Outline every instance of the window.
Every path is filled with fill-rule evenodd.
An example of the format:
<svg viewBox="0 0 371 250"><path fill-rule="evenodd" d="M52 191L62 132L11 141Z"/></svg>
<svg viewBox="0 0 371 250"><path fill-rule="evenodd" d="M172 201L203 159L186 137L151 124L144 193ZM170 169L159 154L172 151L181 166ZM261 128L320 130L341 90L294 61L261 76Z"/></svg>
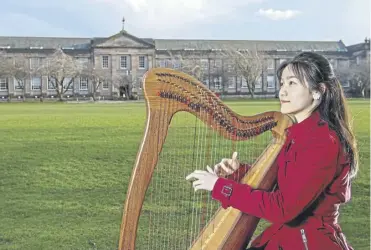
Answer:
<svg viewBox="0 0 371 250"><path fill-rule="evenodd" d="M3 91L8 90L8 86L7 79L5 78L0 78L0 91Z"/></svg>
<svg viewBox="0 0 371 250"><path fill-rule="evenodd" d="M54 78L48 78L48 84L47 88L48 90L52 90L56 89L56 82Z"/></svg>
<svg viewBox="0 0 371 250"><path fill-rule="evenodd" d="M23 82L25 80L19 80L16 78L14 78L14 89L17 90L22 90L24 85Z"/></svg>
<svg viewBox="0 0 371 250"><path fill-rule="evenodd" d="M256 79L255 84L255 88L262 88L262 75L259 75Z"/></svg>
<svg viewBox="0 0 371 250"><path fill-rule="evenodd" d="M222 81L221 77L214 77L214 88L217 89L221 89L221 79Z"/></svg>
<svg viewBox="0 0 371 250"><path fill-rule="evenodd" d="M274 59L267 59L267 69L274 69Z"/></svg>
<svg viewBox="0 0 371 250"><path fill-rule="evenodd" d="M243 77L241 79L241 88L247 88L248 87L246 79Z"/></svg>
<svg viewBox="0 0 371 250"><path fill-rule="evenodd" d="M222 60L220 59L215 59L215 67L217 68L221 68L222 66Z"/></svg>
<svg viewBox="0 0 371 250"><path fill-rule="evenodd" d="M120 59L120 68L123 69L127 69L128 67L128 57L126 56L121 56Z"/></svg>
<svg viewBox="0 0 371 250"><path fill-rule="evenodd" d="M102 56L102 68L108 68L109 66L108 60L108 56Z"/></svg>
<svg viewBox="0 0 371 250"><path fill-rule="evenodd" d="M345 80L343 81L342 82L342 86L345 87L350 87L350 81L349 80Z"/></svg>
<svg viewBox="0 0 371 250"><path fill-rule="evenodd" d="M208 66L209 64L208 59L201 59L200 64L201 62L201 67L203 71L207 71L208 70Z"/></svg>
<svg viewBox="0 0 371 250"><path fill-rule="evenodd" d="M209 80L208 76L204 76L203 84L207 87L209 87Z"/></svg>
<svg viewBox="0 0 371 250"><path fill-rule="evenodd" d="M235 88L235 77L228 77L228 88Z"/></svg>
<svg viewBox="0 0 371 250"><path fill-rule="evenodd" d="M167 67L167 60L165 59L161 59L157 62L159 63L159 67Z"/></svg>
<svg viewBox="0 0 371 250"><path fill-rule="evenodd" d="M31 89L34 90L40 90L41 88L41 78L39 77L33 77L31 80Z"/></svg>
<svg viewBox="0 0 371 250"><path fill-rule="evenodd" d="M270 88L275 88L275 80L273 75L268 75L267 78L267 87Z"/></svg>
<svg viewBox="0 0 371 250"><path fill-rule="evenodd" d="M335 59L331 59L329 60L334 70L335 69L337 68L337 60Z"/></svg>
<svg viewBox="0 0 371 250"><path fill-rule="evenodd" d="M176 69L180 69L181 67L181 62L179 61L174 61L173 64L173 68Z"/></svg>
<svg viewBox="0 0 371 250"><path fill-rule="evenodd" d="M102 84L102 88L105 89L109 89L109 86L108 81L103 81Z"/></svg>
<svg viewBox="0 0 371 250"><path fill-rule="evenodd" d="M145 62L145 56L139 56L139 69L145 69L145 65L146 67Z"/></svg>
<svg viewBox="0 0 371 250"><path fill-rule="evenodd" d="M63 81L63 88L66 89L70 90L74 88L73 87L74 82L72 78L65 77Z"/></svg>
<svg viewBox="0 0 371 250"><path fill-rule="evenodd" d="M360 63L360 56L357 56L356 59L356 65L359 65Z"/></svg>
<svg viewBox="0 0 371 250"><path fill-rule="evenodd" d="M88 90L88 78L80 78L80 90Z"/></svg>

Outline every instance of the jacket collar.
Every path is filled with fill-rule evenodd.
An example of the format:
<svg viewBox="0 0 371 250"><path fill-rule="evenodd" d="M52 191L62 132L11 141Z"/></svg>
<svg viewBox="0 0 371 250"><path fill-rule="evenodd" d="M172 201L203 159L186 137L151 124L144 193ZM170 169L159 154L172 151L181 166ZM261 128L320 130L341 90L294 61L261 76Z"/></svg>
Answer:
<svg viewBox="0 0 371 250"><path fill-rule="evenodd" d="M287 136L291 138L293 138L299 136L308 135L310 131L314 129L316 127L327 124L322 120L321 119L319 111L314 111L310 116L301 122L297 123L286 129Z"/></svg>

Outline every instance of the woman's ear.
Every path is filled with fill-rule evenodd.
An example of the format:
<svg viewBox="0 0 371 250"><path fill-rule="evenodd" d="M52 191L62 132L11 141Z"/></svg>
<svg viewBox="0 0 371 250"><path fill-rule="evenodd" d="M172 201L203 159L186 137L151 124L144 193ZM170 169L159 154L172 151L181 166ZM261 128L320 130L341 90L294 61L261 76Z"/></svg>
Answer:
<svg viewBox="0 0 371 250"><path fill-rule="evenodd" d="M320 99L321 95L318 91L314 91L312 95L313 97L313 99L318 100Z"/></svg>

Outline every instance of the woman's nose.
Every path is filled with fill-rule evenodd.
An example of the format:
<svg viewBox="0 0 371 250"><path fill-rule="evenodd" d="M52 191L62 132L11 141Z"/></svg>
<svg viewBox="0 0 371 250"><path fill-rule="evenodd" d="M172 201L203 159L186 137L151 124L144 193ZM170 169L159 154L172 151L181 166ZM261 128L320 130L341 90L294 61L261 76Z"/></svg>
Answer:
<svg viewBox="0 0 371 250"><path fill-rule="evenodd" d="M279 92L279 94L282 98L283 97L287 96L287 90L286 90L283 88L281 88Z"/></svg>

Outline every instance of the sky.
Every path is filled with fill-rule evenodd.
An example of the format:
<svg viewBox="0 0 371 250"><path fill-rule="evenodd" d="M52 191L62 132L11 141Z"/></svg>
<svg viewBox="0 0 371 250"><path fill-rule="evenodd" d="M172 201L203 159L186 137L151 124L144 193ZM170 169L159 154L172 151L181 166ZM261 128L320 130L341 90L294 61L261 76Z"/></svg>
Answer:
<svg viewBox="0 0 371 250"><path fill-rule="evenodd" d="M347 45L363 42L366 37L370 38L370 0L311 0L303 1L281 0L169 0L50 0L1 0L0 9L0 36L70 37L108 37L122 30L122 18L125 17L125 30L131 34L143 38L166 39L205 39L228 40L285 40L308 41L337 41L341 40Z"/></svg>

